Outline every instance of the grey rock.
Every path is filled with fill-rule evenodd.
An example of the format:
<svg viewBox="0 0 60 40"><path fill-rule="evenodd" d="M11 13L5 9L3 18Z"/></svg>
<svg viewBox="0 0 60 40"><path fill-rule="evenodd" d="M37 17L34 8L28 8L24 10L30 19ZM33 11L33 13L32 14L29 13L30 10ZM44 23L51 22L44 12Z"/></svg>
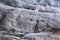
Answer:
<svg viewBox="0 0 60 40"><path fill-rule="evenodd" d="M52 13L46 12L48 13L44 12L36 12L32 10L20 9L19 7L18 9L14 9L14 11L10 12L6 17L3 22L5 25L7 29L10 30L10 28L13 28L13 30L15 26L15 29L19 30L22 29L30 32L34 32L35 27L41 28L39 27L41 27L47 30L49 30L50 27L50 29L55 28L59 29L60 27L60 19L59 21L60 17L59 19L59 13ZM6 26L11 26L9 27ZM37 21L38 21L38 22L37 23Z"/></svg>
<svg viewBox="0 0 60 40"><path fill-rule="evenodd" d="M21 38L27 39L30 40L28 39L35 40L52 40L51 36L47 33L43 33L45 32L41 33L35 33L27 34Z"/></svg>
<svg viewBox="0 0 60 40"><path fill-rule="evenodd" d="M0 0L0 4L1 3L11 6L18 7L20 4L21 6L20 2L24 2L28 4L38 5L45 6L49 6L60 7L59 5L60 5L59 1L60 3L60 0Z"/></svg>
<svg viewBox="0 0 60 40"><path fill-rule="evenodd" d="M60 2L59 4L60 1L58 0L0 0L0 40L54 40L52 39L56 40L60 40L60 36L55 36L48 34L51 32L55 33L59 33L60 35L59 31L60 33Z"/></svg>

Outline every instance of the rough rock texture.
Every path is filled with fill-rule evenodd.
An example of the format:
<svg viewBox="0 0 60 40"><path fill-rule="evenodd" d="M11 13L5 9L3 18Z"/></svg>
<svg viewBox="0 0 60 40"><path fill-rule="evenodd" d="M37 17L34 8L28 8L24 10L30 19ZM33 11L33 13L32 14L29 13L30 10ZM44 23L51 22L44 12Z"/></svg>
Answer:
<svg viewBox="0 0 60 40"><path fill-rule="evenodd" d="M59 4L60 0L0 0L0 40L60 40L60 2Z"/></svg>

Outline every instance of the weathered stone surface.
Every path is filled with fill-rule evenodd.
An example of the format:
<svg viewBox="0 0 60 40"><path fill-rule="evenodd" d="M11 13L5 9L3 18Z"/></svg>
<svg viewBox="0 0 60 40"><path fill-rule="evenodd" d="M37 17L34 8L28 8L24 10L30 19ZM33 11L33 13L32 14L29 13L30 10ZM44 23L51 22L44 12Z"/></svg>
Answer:
<svg viewBox="0 0 60 40"><path fill-rule="evenodd" d="M36 40L52 40L50 35L47 33L41 32L43 33L35 33L27 34L21 38L27 39Z"/></svg>
<svg viewBox="0 0 60 40"><path fill-rule="evenodd" d="M60 2L59 4L60 1L58 0L0 0L0 40L60 40Z"/></svg>
<svg viewBox="0 0 60 40"><path fill-rule="evenodd" d="M14 23L14 27L15 26L22 29L22 28L26 30L31 31L33 31L35 27L39 27L40 28L41 27L47 30L49 30L53 28L55 28L59 29L60 27L60 22L59 18L60 20L59 16L60 14L59 13L55 13L43 12L44 13L40 12L37 12L29 10L21 9L16 10L18 9L16 9L10 14L8 14L7 18L8 16L8 20L12 21L10 20L13 19L12 22L14 19L13 25ZM10 16L11 15L11 18ZM5 23L6 23L6 22L5 21ZM10 22L9 21L9 23L10 23ZM24 27L25 27L26 28L24 28ZM28 28L29 28L29 29L28 30Z"/></svg>

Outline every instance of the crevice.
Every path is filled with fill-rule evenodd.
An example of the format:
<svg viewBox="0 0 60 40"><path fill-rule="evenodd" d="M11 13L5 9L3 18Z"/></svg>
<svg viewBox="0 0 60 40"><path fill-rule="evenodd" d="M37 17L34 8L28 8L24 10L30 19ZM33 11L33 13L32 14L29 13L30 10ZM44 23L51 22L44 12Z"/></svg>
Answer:
<svg viewBox="0 0 60 40"><path fill-rule="evenodd" d="M47 22L46 27L50 27L50 26Z"/></svg>
<svg viewBox="0 0 60 40"><path fill-rule="evenodd" d="M36 20L36 24L34 29L34 33L38 33L39 32L38 27L39 22L40 21Z"/></svg>
<svg viewBox="0 0 60 40"><path fill-rule="evenodd" d="M23 8L26 9L31 10L35 10L36 8L37 7L26 5L24 6L23 4Z"/></svg>
<svg viewBox="0 0 60 40"><path fill-rule="evenodd" d="M1 24L4 19L5 17L6 19L6 15L5 12L0 13L2 14L2 20L1 18L0 22Z"/></svg>
<svg viewBox="0 0 60 40"><path fill-rule="evenodd" d="M30 21L33 21L33 19L30 19Z"/></svg>
<svg viewBox="0 0 60 40"><path fill-rule="evenodd" d="M60 31L60 29L58 28L52 28L52 31Z"/></svg>
<svg viewBox="0 0 60 40"><path fill-rule="evenodd" d="M44 10L40 9L42 10L38 10L38 12L46 12L53 13L57 13L54 11L50 11L46 10L48 11Z"/></svg>

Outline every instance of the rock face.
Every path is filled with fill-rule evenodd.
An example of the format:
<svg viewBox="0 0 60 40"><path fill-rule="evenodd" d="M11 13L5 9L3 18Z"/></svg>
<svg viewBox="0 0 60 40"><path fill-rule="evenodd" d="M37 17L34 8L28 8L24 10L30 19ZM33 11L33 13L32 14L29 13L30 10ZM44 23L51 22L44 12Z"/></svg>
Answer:
<svg viewBox="0 0 60 40"><path fill-rule="evenodd" d="M58 0L0 0L0 40L60 40L60 2L59 4L60 1Z"/></svg>

